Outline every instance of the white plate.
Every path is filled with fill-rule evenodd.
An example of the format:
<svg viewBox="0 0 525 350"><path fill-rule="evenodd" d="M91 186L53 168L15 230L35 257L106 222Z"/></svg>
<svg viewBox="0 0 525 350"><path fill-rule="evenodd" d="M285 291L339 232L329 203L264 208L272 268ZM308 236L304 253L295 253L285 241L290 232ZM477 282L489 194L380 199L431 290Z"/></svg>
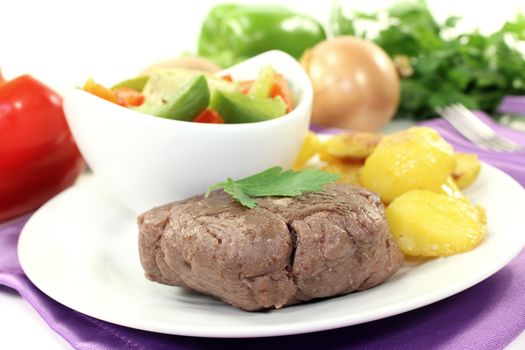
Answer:
<svg viewBox="0 0 525 350"><path fill-rule="evenodd" d="M144 278L137 251L137 227L133 215L102 192L93 178L71 188L50 201L33 215L23 230L19 244L19 257L24 270L33 283L45 293L66 306L102 320L134 328L170 334L213 337L252 337L294 334L331 329L379 319L424 306L459 292L479 282L496 272L516 256L525 244L525 236L521 231L525 201L525 192L522 187L504 173L484 163L479 179L466 192L471 199L486 208L488 219L488 235L482 244L471 252L421 263L405 263L401 270L385 283L371 290L268 312L255 313L243 312L214 299L177 288L150 282Z"/></svg>

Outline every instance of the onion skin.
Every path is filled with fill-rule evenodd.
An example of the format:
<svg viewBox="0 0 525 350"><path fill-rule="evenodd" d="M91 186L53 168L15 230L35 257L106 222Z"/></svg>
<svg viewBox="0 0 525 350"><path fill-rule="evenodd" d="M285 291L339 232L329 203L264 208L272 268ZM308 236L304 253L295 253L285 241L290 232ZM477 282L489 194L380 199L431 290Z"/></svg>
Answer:
<svg viewBox="0 0 525 350"><path fill-rule="evenodd" d="M355 37L345 36L340 36L319 43L306 54L301 61L312 82L314 93L312 120L314 124L325 127L335 127L365 131L377 131L389 122L396 112L400 98L400 81L395 65L387 54L378 46L373 43Z"/></svg>

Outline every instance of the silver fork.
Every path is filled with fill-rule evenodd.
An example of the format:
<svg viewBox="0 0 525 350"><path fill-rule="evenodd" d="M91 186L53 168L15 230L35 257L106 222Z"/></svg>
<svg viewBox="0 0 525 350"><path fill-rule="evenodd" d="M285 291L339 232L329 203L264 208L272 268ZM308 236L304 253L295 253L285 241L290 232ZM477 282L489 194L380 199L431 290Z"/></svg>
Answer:
<svg viewBox="0 0 525 350"><path fill-rule="evenodd" d="M480 120L469 110L461 104L453 104L448 106L440 108L436 108L436 112L451 124L458 132L478 146L485 149L506 152L512 152L522 150L525 148L499 135L492 129Z"/></svg>

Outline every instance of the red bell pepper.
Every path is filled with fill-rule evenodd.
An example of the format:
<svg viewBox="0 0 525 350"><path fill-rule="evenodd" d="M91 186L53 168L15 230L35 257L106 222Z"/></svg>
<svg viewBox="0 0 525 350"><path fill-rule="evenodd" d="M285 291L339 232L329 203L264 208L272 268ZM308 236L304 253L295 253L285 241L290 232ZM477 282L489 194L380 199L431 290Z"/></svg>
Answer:
<svg viewBox="0 0 525 350"><path fill-rule="evenodd" d="M220 116L218 112L212 109L207 108L197 117L192 122L205 123L220 124L224 124L224 119Z"/></svg>
<svg viewBox="0 0 525 350"><path fill-rule="evenodd" d="M134 106L139 106L143 103L145 99L144 95L140 92L131 88L127 87L118 88L113 90L116 95L117 101L118 104L125 107Z"/></svg>
<svg viewBox="0 0 525 350"><path fill-rule="evenodd" d="M0 222L13 218L36 209L46 201L73 183L83 168L84 163L68 128L63 110L61 97L44 85L30 76L24 75L13 80L0 83Z"/></svg>

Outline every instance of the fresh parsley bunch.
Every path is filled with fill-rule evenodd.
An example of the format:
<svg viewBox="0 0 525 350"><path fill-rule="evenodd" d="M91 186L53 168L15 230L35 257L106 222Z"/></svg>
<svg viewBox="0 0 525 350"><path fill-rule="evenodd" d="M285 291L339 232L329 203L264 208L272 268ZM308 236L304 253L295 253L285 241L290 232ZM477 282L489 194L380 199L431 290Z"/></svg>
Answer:
<svg viewBox="0 0 525 350"><path fill-rule="evenodd" d="M435 117L434 108L453 103L463 103L467 108L484 110L490 113L495 111L504 95L525 95L525 57L512 43L525 42L525 16L519 12L513 21L505 23L499 31L487 36L475 31L445 38L443 33L455 28L460 18L451 16L443 23L437 23L424 0L400 2L386 11L387 26L375 37L371 37L365 32L356 31L355 21L364 20L379 23L379 14L371 14L355 12L349 17L344 14L341 8L336 9L332 18L332 26L335 33L341 35L357 35L373 41L385 50L395 61L402 57L408 57L412 72L401 81L402 94L397 116L419 119Z"/></svg>

